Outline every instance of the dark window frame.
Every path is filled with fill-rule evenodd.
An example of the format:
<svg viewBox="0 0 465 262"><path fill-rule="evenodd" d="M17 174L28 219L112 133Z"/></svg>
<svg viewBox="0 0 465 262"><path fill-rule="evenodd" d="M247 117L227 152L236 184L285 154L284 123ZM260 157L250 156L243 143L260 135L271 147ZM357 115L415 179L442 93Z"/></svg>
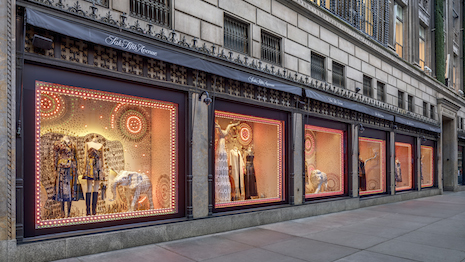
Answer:
<svg viewBox="0 0 465 262"><path fill-rule="evenodd" d="M279 65L283 64L282 63L282 39L279 37L273 35L263 30L261 30L261 60L274 64Z"/></svg>
<svg viewBox="0 0 465 262"><path fill-rule="evenodd" d="M164 27L168 28L172 27L171 19L172 17L172 13L171 9L172 5L172 0L130 0L129 2L130 16ZM107 1L109 0L102 0Z"/></svg>
<svg viewBox="0 0 465 262"><path fill-rule="evenodd" d="M414 112L414 97L412 95L408 95L407 98L407 107L408 111L413 112Z"/></svg>
<svg viewBox="0 0 465 262"><path fill-rule="evenodd" d="M405 109L404 94L404 92L399 90L398 91L398 103L397 103L398 105L397 106L402 109Z"/></svg>
<svg viewBox="0 0 465 262"><path fill-rule="evenodd" d="M386 100L386 93L385 86L387 86L383 83L378 81L377 84L377 99L380 101L385 102Z"/></svg>
<svg viewBox="0 0 465 262"><path fill-rule="evenodd" d="M372 78L368 76L364 75L363 78L363 95L367 96L371 98L373 97L373 93Z"/></svg>
<svg viewBox="0 0 465 262"><path fill-rule="evenodd" d="M345 79L344 72L345 66L334 61L332 63L332 81L333 85L343 88L345 88Z"/></svg>
<svg viewBox="0 0 465 262"><path fill-rule="evenodd" d="M324 81L326 81L326 72L325 63L326 57L320 55L316 53L312 52L311 55L311 77L317 80Z"/></svg>
<svg viewBox="0 0 465 262"><path fill-rule="evenodd" d="M229 49L233 51L248 55L250 54L250 24L228 15L224 15L224 48Z"/></svg>

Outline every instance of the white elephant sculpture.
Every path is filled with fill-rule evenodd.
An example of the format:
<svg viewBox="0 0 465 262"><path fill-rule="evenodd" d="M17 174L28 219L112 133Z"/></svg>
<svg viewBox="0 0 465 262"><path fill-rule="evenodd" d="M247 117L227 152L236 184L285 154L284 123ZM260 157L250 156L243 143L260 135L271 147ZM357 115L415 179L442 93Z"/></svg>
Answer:
<svg viewBox="0 0 465 262"><path fill-rule="evenodd" d="M118 174L112 170L109 172L112 173L113 172L117 174L116 178L114 179L111 187L113 196L113 199L109 199L113 202L116 197L116 190L117 186L125 186L133 197L131 205L129 204L130 198L127 198L129 210L133 211L136 203L138 200L141 194L145 194L148 198L150 205L150 209L154 208L152 193L152 185L150 180L147 175L131 171L122 171Z"/></svg>
<svg viewBox="0 0 465 262"><path fill-rule="evenodd" d="M316 188L315 193L314 191L315 194L320 192L320 191L325 191L328 189L327 188L328 181L326 173L323 172L319 170L314 170L311 172L310 181L314 189ZM322 190L322 186L323 186L323 190Z"/></svg>

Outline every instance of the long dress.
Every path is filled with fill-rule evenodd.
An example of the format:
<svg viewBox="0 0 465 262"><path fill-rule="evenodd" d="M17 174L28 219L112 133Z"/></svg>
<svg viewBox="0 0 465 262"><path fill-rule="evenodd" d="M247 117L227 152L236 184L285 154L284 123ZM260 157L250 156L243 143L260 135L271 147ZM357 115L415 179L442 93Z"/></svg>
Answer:
<svg viewBox="0 0 465 262"><path fill-rule="evenodd" d="M254 161L254 155L250 154L246 156L246 165L245 184L245 197L246 199L250 199L251 197L258 196L256 179L253 159Z"/></svg>
<svg viewBox="0 0 465 262"><path fill-rule="evenodd" d="M55 184L55 194L53 197L54 200L64 202L74 201L77 200L76 191L77 182L76 161L76 148L71 142L59 141L54 144L53 150L55 155L55 165L57 173L57 178Z"/></svg>
<svg viewBox="0 0 465 262"><path fill-rule="evenodd" d="M232 167L232 175L234 179L235 185L236 198L240 198L245 197L245 193L244 172L244 163L242 155L240 151L236 148L230 151L230 163Z"/></svg>
<svg viewBox="0 0 465 262"><path fill-rule="evenodd" d="M228 170L228 166L227 153L225 145L225 138L227 134L227 130L222 130L219 128L219 137L218 146L216 151L215 164L215 202L227 202L231 200L231 185L229 179Z"/></svg>
<svg viewBox="0 0 465 262"><path fill-rule="evenodd" d="M100 158L101 160L103 153L103 147L99 149L98 150L94 148L89 148L87 152L87 157L86 172L83 178L89 180L103 180L103 175Z"/></svg>
<svg viewBox="0 0 465 262"><path fill-rule="evenodd" d="M359 169L358 167L359 173L359 186L361 191L366 191L366 177L365 162L360 159L359 160Z"/></svg>

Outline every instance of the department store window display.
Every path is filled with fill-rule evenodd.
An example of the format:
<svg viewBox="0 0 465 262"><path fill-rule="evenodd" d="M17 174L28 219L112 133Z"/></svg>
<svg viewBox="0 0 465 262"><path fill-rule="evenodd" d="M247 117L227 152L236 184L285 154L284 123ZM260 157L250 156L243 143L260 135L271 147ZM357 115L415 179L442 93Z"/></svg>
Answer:
<svg viewBox="0 0 465 262"><path fill-rule="evenodd" d="M412 154L412 145L408 143L395 142L395 151L396 155L395 159L394 170L396 189L396 191L407 190L413 188L413 177Z"/></svg>
<svg viewBox="0 0 465 262"><path fill-rule="evenodd" d="M131 96L36 81L35 127L36 129L35 159L36 229L45 228L171 214L177 213L177 198L176 186L178 178L177 169L177 130L178 104Z"/></svg>
<svg viewBox="0 0 465 262"><path fill-rule="evenodd" d="M429 187L433 186L434 182L434 158L433 147L429 146L424 146L423 144L421 147L421 160L420 158L421 164L420 162L421 170L420 176L421 182L421 186L424 187Z"/></svg>
<svg viewBox="0 0 465 262"><path fill-rule="evenodd" d="M336 195L344 194L344 132L340 130L321 127L309 125L305 125L305 197L309 198Z"/></svg>
<svg viewBox="0 0 465 262"><path fill-rule="evenodd" d="M283 132L284 122L282 121L220 111L215 111L215 208L218 208L283 201L283 177L284 137Z"/></svg>
<svg viewBox="0 0 465 262"><path fill-rule="evenodd" d="M385 141L383 140L371 138L359 137L359 156L358 167L359 189L359 194L364 195L382 193L386 192L386 178Z"/></svg>

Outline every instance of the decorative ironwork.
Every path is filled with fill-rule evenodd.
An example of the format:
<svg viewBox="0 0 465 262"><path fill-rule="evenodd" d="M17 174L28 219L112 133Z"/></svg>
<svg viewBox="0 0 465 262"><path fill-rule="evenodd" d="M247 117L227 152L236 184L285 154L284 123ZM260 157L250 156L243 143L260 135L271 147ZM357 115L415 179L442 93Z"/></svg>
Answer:
<svg viewBox="0 0 465 262"><path fill-rule="evenodd" d="M281 65L281 39L277 37L275 37L262 31L261 36L261 59L267 62L273 63L274 64Z"/></svg>
<svg viewBox="0 0 465 262"><path fill-rule="evenodd" d="M68 11L72 13L75 13L82 16L86 16L85 12L82 9L79 3L79 1L75 1L77 2L72 6L68 8Z"/></svg>
<svg viewBox="0 0 465 262"><path fill-rule="evenodd" d="M107 7L108 9L109 5L109 0L86 0L84 1L90 2L94 4L99 5L105 7Z"/></svg>
<svg viewBox="0 0 465 262"><path fill-rule="evenodd" d="M171 0L130 0L130 15L137 18L162 26L170 28L171 26Z"/></svg>
<svg viewBox="0 0 465 262"><path fill-rule="evenodd" d="M179 66L173 64L172 66L171 64L171 82L186 85L187 83L187 71L185 67ZM202 72L204 76L205 78L205 73L203 72Z"/></svg>
<svg viewBox="0 0 465 262"><path fill-rule="evenodd" d="M111 48L107 48L100 45L97 45L94 50L94 65L98 67L104 68L117 71L117 53L115 49Z"/></svg>
<svg viewBox="0 0 465 262"><path fill-rule="evenodd" d="M249 26L248 24L242 22L227 16L225 16L224 21L224 47L241 53L248 54L249 52L249 34L248 30Z"/></svg>
<svg viewBox="0 0 465 262"><path fill-rule="evenodd" d="M206 73L202 71L195 70L193 73L193 78L194 86L204 89L206 89Z"/></svg>
<svg viewBox="0 0 465 262"><path fill-rule="evenodd" d="M155 79L162 80L166 80L166 64L162 61L155 60L153 59L149 59L148 62L148 77Z"/></svg>
<svg viewBox="0 0 465 262"><path fill-rule="evenodd" d="M106 15L101 18L100 21L113 25L117 25L117 21L113 19L113 18L110 11L109 10L107 14L106 12Z"/></svg>
<svg viewBox="0 0 465 262"><path fill-rule="evenodd" d="M136 75L142 75L143 69L142 58L141 56L125 52L122 55L122 71L128 73Z"/></svg>
<svg viewBox="0 0 465 262"><path fill-rule="evenodd" d="M62 38L61 49L61 55L62 59L73 62L87 64L88 54L87 49L88 51L88 46L86 42L68 37L64 37Z"/></svg>

